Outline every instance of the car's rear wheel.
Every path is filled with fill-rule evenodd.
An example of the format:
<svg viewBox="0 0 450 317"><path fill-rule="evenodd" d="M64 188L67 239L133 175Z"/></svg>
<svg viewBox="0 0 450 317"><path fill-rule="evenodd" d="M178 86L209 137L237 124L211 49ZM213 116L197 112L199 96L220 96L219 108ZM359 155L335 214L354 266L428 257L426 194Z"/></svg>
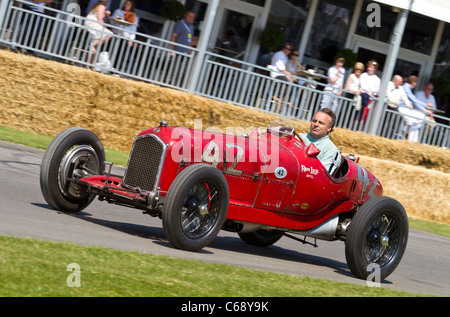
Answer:
<svg viewBox="0 0 450 317"><path fill-rule="evenodd" d="M397 201L391 198L382 196L377 196L364 203L352 219L346 241L345 253L348 266L353 274L361 279L365 279L377 269L381 281L392 273L398 265L401 260L407 245L408 235L408 221L406 213L402 205Z"/></svg>
<svg viewBox="0 0 450 317"><path fill-rule="evenodd" d="M49 205L55 209L60 211L73 213L83 210L91 203L95 196L84 191L82 187L72 182L68 182L68 178L72 178L75 174L79 177L85 177L90 175L99 174L104 171L105 152L102 144L98 137L91 131L81 128L70 128L63 131L54 138L46 151L41 165L40 174L40 185L43 196Z"/></svg>
<svg viewBox="0 0 450 317"><path fill-rule="evenodd" d="M211 165L203 164L196 164L188 167L177 176L170 187L165 200L163 211L163 228L167 238L171 244L180 249L192 251L196 251L201 249L208 245L217 235L221 228L225 220L228 208L229 196L229 191L227 182L221 171Z"/></svg>
<svg viewBox="0 0 450 317"><path fill-rule="evenodd" d="M277 242L284 234L283 232L274 230L267 230L261 229L256 231L243 233L239 232L238 234L241 239L247 243L253 245L265 247L269 246Z"/></svg>

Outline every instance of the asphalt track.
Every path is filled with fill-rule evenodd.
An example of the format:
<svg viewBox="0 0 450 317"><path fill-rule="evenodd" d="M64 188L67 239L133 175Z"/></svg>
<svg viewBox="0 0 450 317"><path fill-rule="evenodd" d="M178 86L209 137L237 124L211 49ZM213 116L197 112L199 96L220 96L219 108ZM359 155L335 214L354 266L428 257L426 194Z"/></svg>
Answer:
<svg viewBox="0 0 450 317"><path fill-rule="evenodd" d="M81 245L91 245L123 250L133 250L148 253L252 268L262 270L307 276L362 285L366 285L366 281L357 279L352 276L345 261L344 243L339 241L330 242L318 240L318 249L284 237L274 245L267 248L250 246L245 243L234 233L221 231L216 239L206 248L199 252L189 252L176 249L169 244L165 237L160 219L151 217L135 209L113 205L96 200L85 210L75 215L58 212L49 207L42 196L39 184L39 170L44 151L0 141L0 235L35 238L45 240L72 242ZM408 246L402 261L394 272L379 287L416 293L450 297L450 238L410 229ZM123 173L123 169L118 168L115 173Z"/></svg>

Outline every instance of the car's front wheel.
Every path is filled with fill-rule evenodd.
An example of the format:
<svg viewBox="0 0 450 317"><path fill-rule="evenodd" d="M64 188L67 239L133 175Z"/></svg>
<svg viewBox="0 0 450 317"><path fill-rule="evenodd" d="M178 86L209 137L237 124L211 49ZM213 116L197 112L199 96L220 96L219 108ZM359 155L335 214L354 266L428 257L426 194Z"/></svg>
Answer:
<svg viewBox="0 0 450 317"><path fill-rule="evenodd" d="M221 171L211 165L203 164L196 164L188 167L177 176L169 188L165 201L163 211L163 228L167 238L171 244L180 249L192 251L196 251L201 249L208 245L217 235L221 228L225 220L228 208L229 196L229 191L227 182Z"/></svg>
<svg viewBox="0 0 450 317"><path fill-rule="evenodd" d="M365 279L373 273L379 275L380 280L384 279L392 273L398 265L401 260L407 245L408 235L408 221L406 213L402 205L397 201L391 198L382 196L377 196L364 203L352 219L346 241L345 253L348 266L353 274L361 279Z"/></svg>
<svg viewBox="0 0 450 317"><path fill-rule="evenodd" d="M74 213L83 210L91 203L95 196L86 192L78 185L67 180L76 174L80 177L103 173L104 168L105 154L103 146L98 137L92 132L86 129L74 127L64 130L53 139L46 151L41 164L40 175L40 183L41 191L45 199L50 206L57 210Z"/></svg>

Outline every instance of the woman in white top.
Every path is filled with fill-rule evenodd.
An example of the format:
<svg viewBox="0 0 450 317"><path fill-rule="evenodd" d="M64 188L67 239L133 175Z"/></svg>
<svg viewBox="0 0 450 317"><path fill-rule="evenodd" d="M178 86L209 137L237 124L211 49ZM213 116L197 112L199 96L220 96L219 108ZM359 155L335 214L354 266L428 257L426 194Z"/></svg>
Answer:
<svg viewBox="0 0 450 317"><path fill-rule="evenodd" d="M103 25L106 11L107 0L99 0L97 3L96 2L87 16L84 24L87 28L90 34L92 39L90 48L93 54L91 61L92 62L95 55L97 51L97 48L100 42L104 43L111 38L112 32Z"/></svg>
<svg viewBox="0 0 450 317"><path fill-rule="evenodd" d="M361 94L363 91L361 87L360 81L360 77L361 75L364 71L364 64L359 62L357 62L354 66L354 70L347 80L346 84L345 89L351 92L355 95L354 97L356 110L360 110L361 108Z"/></svg>

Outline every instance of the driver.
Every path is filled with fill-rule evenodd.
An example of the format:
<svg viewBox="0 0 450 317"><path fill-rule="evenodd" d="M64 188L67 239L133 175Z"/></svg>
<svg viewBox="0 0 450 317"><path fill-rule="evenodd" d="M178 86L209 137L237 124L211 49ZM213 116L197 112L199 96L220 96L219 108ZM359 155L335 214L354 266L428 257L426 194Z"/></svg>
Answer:
<svg viewBox="0 0 450 317"><path fill-rule="evenodd" d="M327 108L322 108L314 114L310 126L310 133L299 133L306 146L309 146L311 142L321 151L317 157L331 176L332 176L341 161L341 157L340 152L333 142L330 139L328 134L333 131L336 120L336 116L333 111Z"/></svg>

